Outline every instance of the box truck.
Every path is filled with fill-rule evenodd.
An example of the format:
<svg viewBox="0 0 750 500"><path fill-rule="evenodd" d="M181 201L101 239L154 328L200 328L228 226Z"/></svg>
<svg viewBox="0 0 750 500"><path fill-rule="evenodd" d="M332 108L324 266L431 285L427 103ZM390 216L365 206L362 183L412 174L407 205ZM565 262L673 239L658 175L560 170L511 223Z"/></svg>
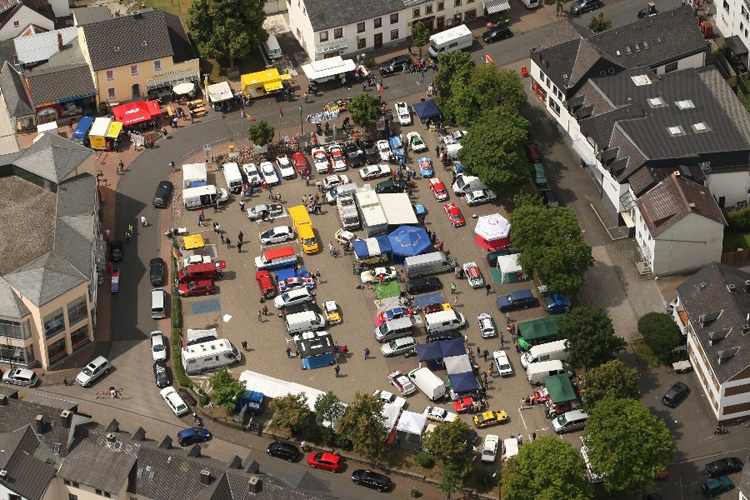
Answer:
<svg viewBox="0 0 750 500"><path fill-rule="evenodd" d="M408 373L408 377L430 400L434 401L440 399L446 394L446 387L444 382L427 368L426 367L422 367L413 370Z"/></svg>
<svg viewBox="0 0 750 500"><path fill-rule="evenodd" d="M533 385L540 385L543 381L545 377L561 374L566 372L565 371L561 360L551 360L530 364L526 370L529 382Z"/></svg>

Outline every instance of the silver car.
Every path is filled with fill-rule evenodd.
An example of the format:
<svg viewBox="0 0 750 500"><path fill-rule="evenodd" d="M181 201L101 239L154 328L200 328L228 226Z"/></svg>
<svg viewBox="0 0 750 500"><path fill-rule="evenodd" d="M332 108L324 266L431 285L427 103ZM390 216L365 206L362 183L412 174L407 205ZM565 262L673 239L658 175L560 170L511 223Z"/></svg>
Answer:
<svg viewBox="0 0 750 500"><path fill-rule="evenodd" d="M381 354L385 357L390 357L406 353L414 349L418 342L412 336L408 336L392 340L381 347Z"/></svg>
<svg viewBox="0 0 750 500"><path fill-rule="evenodd" d="M262 244L266 245L284 242L294 239L294 232L290 226L277 226L260 233L260 240Z"/></svg>

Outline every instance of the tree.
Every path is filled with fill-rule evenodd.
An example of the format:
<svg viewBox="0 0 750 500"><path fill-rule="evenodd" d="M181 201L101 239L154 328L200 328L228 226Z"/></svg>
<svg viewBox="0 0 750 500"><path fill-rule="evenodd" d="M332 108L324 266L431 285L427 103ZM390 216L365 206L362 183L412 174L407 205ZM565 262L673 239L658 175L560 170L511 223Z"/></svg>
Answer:
<svg viewBox="0 0 750 500"><path fill-rule="evenodd" d="M507 500L554 500L558 499L577 500L588 500L593 498L593 488L581 472L585 467L582 457L568 442L552 436L545 436L527 443L521 447L517 456L511 459L503 465L502 478L503 497Z"/></svg>
<svg viewBox="0 0 750 500"><path fill-rule="evenodd" d="M223 60L228 58L230 67L234 67L234 61L249 54L268 39L268 34L263 28L263 22L266 16L264 10L264 0L194 0L188 10L187 26L193 39L196 43L202 57Z"/></svg>
<svg viewBox="0 0 750 500"><path fill-rule="evenodd" d="M231 374L226 367L222 367L219 371L212 375L208 382L212 390L211 397L215 405L225 407L232 412L240 399L245 390L244 384L233 378Z"/></svg>
<svg viewBox="0 0 750 500"><path fill-rule="evenodd" d="M470 440L472 430L467 423L458 420L450 423L439 425L431 432L427 433L423 440L424 446L439 461L447 468L451 468L456 474L459 479L463 479L473 468L474 453Z"/></svg>
<svg viewBox="0 0 750 500"><path fill-rule="evenodd" d="M639 488L654 481L657 474L664 470L673 459L675 448L675 442L663 420L655 417L640 401L629 399L614 399L610 398L598 402L590 414L584 431L584 435L592 468L602 475L605 488L610 491L623 491L638 487Z"/></svg>
<svg viewBox="0 0 750 500"><path fill-rule="evenodd" d="M414 22L412 28L412 37L413 45L418 48L418 56L421 60L422 56L422 52L423 48L429 44L430 31L423 22Z"/></svg>
<svg viewBox="0 0 750 500"><path fill-rule="evenodd" d="M469 54L463 51L456 51L454 52L441 54L438 58L439 63L438 70L433 77L432 81L435 100L443 115L449 117L455 113L453 106L453 94L458 90L462 84L467 85L470 79L472 72L476 65Z"/></svg>
<svg viewBox="0 0 750 500"><path fill-rule="evenodd" d="M525 180L530 172L523 148L529 133L530 123L522 117L510 114L501 108L495 108L470 127L467 135L462 141L463 146L458 153L458 157L464 166L464 171L468 174L477 176L487 185L499 192L511 190Z"/></svg>
<svg viewBox="0 0 750 500"><path fill-rule="evenodd" d="M633 399L638 399L640 394L638 386L639 375L636 369L628 368L620 359L616 359L593 368L587 372L585 382L585 390L583 394L584 405L587 412L591 412L596 403L606 398Z"/></svg>
<svg viewBox="0 0 750 500"><path fill-rule="evenodd" d="M363 92L353 98L352 102L346 107L349 112L352 120L357 125L366 128L370 128L374 126L382 116L382 106L379 99L372 95Z"/></svg>
<svg viewBox="0 0 750 500"><path fill-rule="evenodd" d="M461 478L452 466L446 466L440 480L438 484L438 489L443 492L447 494L447 498L450 499L452 494L457 490L461 480Z"/></svg>
<svg viewBox="0 0 750 500"><path fill-rule="evenodd" d="M612 21L608 18L603 17L605 16L601 12L598 16L594 16L588 26L590 30L594 33L598 33L610 29L612 26Z"/></svg>
<svg viewBox="0 0 750 500"><path fill-rule="evenodd" d="M638 330L643 336L646 343L657 358L664 364L668 364L672 356L672 350L679 345L680 339L677 326L670 315L663 313L651 312L640 318L638 322Z"/></svg>
<svg viewBox="0 0 750 500"><path fill-rule="evenodd" d="M615 359L618 352L625 348L627 342L615 334L612 321L601 308L593 308L585 306L578 306L569 310L559 321L559 337L567 339L567 348L570 353L568 363L575 368L593 368Z"/></svg>
<svg viewBox="0 0 750 500"><path fill-rule="evenodd" d="M544 207L544 200L540 195L520 192L513 196L513 200L515 209L526 206L539 207Z"/></svg>
<svg viewBox="0 0 750 500"><path fill-rule="evenodd" d="M350 442L354 451L371 459L378 459L384 452L384 441L386 433L382 415L383 407L383 402L371 394L364 394L357 391L351 404L347 406L343 415L339 420L337 429L340 436Z"/></svg>
<svg viewBox="0 0 750 500"><path fill-rule="evenodd" d="M516 208L511 217L514 244L520 251L519 262L527 274L540 276L549 289L555 292L574 296L582 287L586 270L593 265L593 257L590 248L585 241L575 214L571 209L564 207L556 207L549 209L539 205L533 206L528 205ZM528 173L528 165L525 164L524 174Z"/></svg>
<svg viewBox="0 0 750 500"><path fill-rule="evenodd" d="M317 424L322 428L324 436L327 442L331 443L335 435L333 430L341 417L344 413L345 409L344 404L339 400L335 394L330 391L324 394L320 394L317 398L315 404L315 419Z"/></svg>
<svg viewBox="0 0 750 500"><path fill-rule="evenodd" d="M274 413L271 424L272 428L282 428L294 433L306 427L310 422L313 412L309 409L306 395L303 393L296 395L289 394L281 397L274 398L269 405Z"/></svg>
<svg viewBox="0 0 750 500"><path fill-rule="evenodd" d="M260 120L252 125L248 128L248 138L257 145L262 147L272 142L275 134L275 129L264 120Z"/></svg>

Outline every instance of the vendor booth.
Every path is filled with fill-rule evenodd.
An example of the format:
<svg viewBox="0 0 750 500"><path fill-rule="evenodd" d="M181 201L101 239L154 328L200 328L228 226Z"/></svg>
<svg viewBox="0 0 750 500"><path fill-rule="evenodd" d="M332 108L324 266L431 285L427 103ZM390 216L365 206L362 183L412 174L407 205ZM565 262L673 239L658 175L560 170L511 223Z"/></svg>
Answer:
<svg viewBox="0 0 750 500"><path fill-rule="evenodd" d="M519 323L517 327L519 337L517 341L519 347L525 351L530 349L532 346L546 343L558 340L559 327L558 323L560 316L551 316Z"/></svg>
<svg viewBox="0 0 750 500"><path fill-rule="evenodd" d="M260 97L278 92L284 89L283 82L290 79L290 74L282 74L275 68L271 68L266 70L242 75L241 79L242 93L252 98Z"/></svg>
<svg viewBox="0 0 750 500"><path fill-rule="evenodd" d="M335 79L345 79L346 75L355 71L356 65L354 61L350 59L344 59L339 56L311 62L300 67L310 82L321 83Z"/></svg>
<svg viewBox="0 0 750 500"><path fill-rule="evenodd" d="M432 248L432 244L428 235L425 229L420 227L402 226L397 229L388 235L388 239L393 252L394 257L397 256L406 257L415 256L425 252Z"/></svg>
<svg viewBox="0 0 750 500"><path fill-rule="evenodd" d="M310 410L315 412L315 403L319 395L325 395L322 391L306 386L292 382L279 379L256 372L245 370L240 374L239 381L249 390L263 393L266 396L272 398L279 398L290 394L295 395L304 394L307 398L307 404Z"/></svg>
<svg viewBox="0 0 750 500"><path fill-rule="evenodd" d="M510 254L510 255L497 256L497 271L499 284L512 283L526 281L527 277L523 272L522 268L518 261L520 254Z"/></svg>
<svg viewBox="0 0 750 500"><path fill-rule="evenodd" d="M45 133L52 133L59 136L58 129L58 125L56 121L51 122L37 125L37 130L39 138Z"/></svg>
<svg viewBox="0 0 750 500"><path fill-rule="evenodd" d="M416 103L412 106L419 119L421 123L426 123L429 119L438 117L441 113L433 99L430 99L425 101Z"/></svg>
<svg viewBox="0 0 750 500"><path fill-rule="evenodd" d="M352 241L354 253L358 264L365 264L372 265L389 261L392 249L388 237L384 236L378 236L376 237Z"/></svg>
<svg viewBox="0 0 750 500"><path fill-rule="evenodd" d="M387 445L390 445L394 443L397 436L396 425L402 409L400 405L393 403L384 403L382 412L383 424L386 431L385 439L384 440Z"/></svg>
<svg viewBox="0 0 750 500"><path fill-rule="evenodd" d="M499 214L496 213L485 216L479 217L475 230L475 241L482 247L490 251L505 248L509 245L510 241L509 235L511 226L509 221Z"/></svg>
<svg viewBox="0 0 750 500"><path fill-rule="evenodd" d="M88 136L89 140L89 146L93 149L102 150L106 148L106 135L112 118L99 117L95 119Z"/></svg>
<svg viewBox="0 0 750 500"><path fill-rule="evenodd" d="M80 144L83 144L94 121L94 117L88 116L83 116L80 120L73 132L72 136L72 140Z"/></svg>
<svg viewBox="0 0 750 500"><path fill-rule="evenodd" d="M421 448L422 434L427 421L425 414L416 413L409 411L403 411L399 419L397 426L397 439L400 447L412 449L416 450Z"/></svg>
<svg viewBox="0 0 750 500"><path fill-rule="evenodd" d="M389 194L378 194L382 208L385 214L388 226L397 226L406 224L417 225L419 222L407 193L393 193Z"/></svg>
<svg viewBox="0 0 750 500"><path fill-rule="evenodd" d="M209 85L206 90L206 94L209 101L214 107L217 111L221 104L234 98L234 94L228 82L224 81L216 84Z"/></svg>
<svg viewBox="0 0 750 500"><path fill-rule="evenodd" d="M161 115L161 109L158 101L153 100L151 101L138 101L117 106L111 108L112 113L116 121L122 123L123 127L128 127L153 120Z"/></svg>

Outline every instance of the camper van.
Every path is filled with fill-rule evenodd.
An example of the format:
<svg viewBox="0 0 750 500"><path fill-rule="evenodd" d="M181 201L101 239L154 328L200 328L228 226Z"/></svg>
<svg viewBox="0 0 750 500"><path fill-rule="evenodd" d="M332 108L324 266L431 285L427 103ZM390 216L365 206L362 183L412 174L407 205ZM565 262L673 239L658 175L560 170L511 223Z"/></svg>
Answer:
<svg viewBox="0 0 750 500"><path fill-rule="evenodd" d="M559 340L543 344L535 345L528 351L521 356L521 363L524 369L528 368L529 365L536 362L540 362L552 360L559 360L563 361L567 360L570 354L566 349L567 341L565 340Z"/></svg>
<svg viewBox="0 0 750 500"><path fill-rule="evenodd" d="M429 334L456 329L463 327L466 323L465 318L462 314L450 309L428 314L426 314L424 318L427 331Z"/></svg>
<svg viewBox="0 0 750 500"><path fill-rule="evenodd" d="M263 43L263 48L270 60L278 59L282 57L282 51L277 39L274 35L269 35L268 39Z"/></svg>
<svg viewBox="0 0 750 500"><path fill-rule="evenodd" d="M291 335L309 331L319 330L325 328L326 324L326 318L321 314L314 311L306 311L298 313L288 314L285 317L287 331Z"/></svg>
<svg viewBox="0 0 750 500"><path fill-rule="evenodd" d="M241 192L243 184L242 176L238 164L233 162L223 164L222 168L227 187L227 188L231 193L238 194Z"/></svg>
<svg viewBox="0 0 750 500"><path fill-rule="evenodd" d="M410 257L406 257L404 264L406 269L406 273L409 278L426 275L454 271L457 264L454 258L438 251Z"/></svg>
<svg viewBox="0 0 750 500"><path fill-rule="evenodd" d="M211 341L192 345L182 348L181 352L181 356L183 367L188 375L195 375L200 373L236 363L241 361L241 354L236 347L231 344L227 339L219 339Z"/></svg>
<svg viewBox="0 0 750 500"><path fill-rule="evenodd" d="M445 384L442 380L426 367L422 367L413 370L408 373L408 377L430 400L434 401L440 399L446 394L446 388Z"/></svg>
<svg viewBox="0 0 750 500"><path fill-rule="evenodd" d="M183 189L183 203L186 209L192 210L211 207L216 205L216 203L223 204L228 201L228 194L226 190L212 185Z"/></svg>
<svg viewBox="0 0 750 500"><path fill-rule="evenodd" d="M552 360L535 363L531 363L526 370L527 372L527 377L531 385L539 385L543 383L545 377L566 373L561 360Z"/></svg>
<svg viewBox="0 0 750 500"><path fill-rule="evenodd" d="M293 247L290 246L268 249L259 256L255 258L255 265L258 270L273 269L294 266L297 262L298 259Z"/></svg>
<svg viewBox="0 0 750 500"><path fill-rule="evenodd" d="M461 25L435 34L430 37L430 42L429 53L431 57L438 57L439 54L446 53L467 49L471 47L473 43L473 38L471 30L465 25Z"/></svg>

